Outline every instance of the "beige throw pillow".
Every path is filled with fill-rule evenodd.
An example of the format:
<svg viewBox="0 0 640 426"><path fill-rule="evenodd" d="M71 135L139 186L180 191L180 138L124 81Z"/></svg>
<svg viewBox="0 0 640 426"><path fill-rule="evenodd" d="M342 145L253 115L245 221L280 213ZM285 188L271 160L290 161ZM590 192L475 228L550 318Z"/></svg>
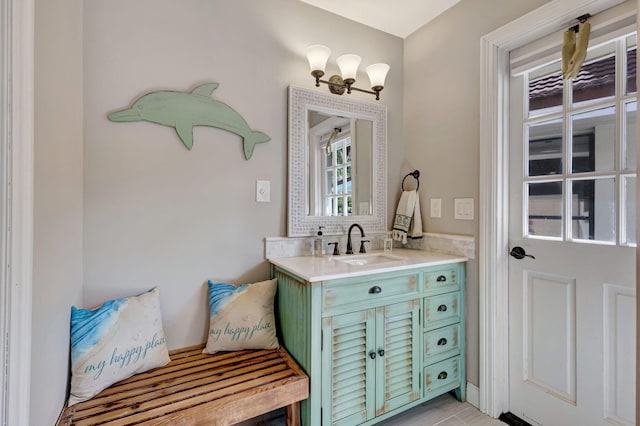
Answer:
<svg viewBox="0 0 640 426"><path fill-rule="evenodd" d="M161 320L158 289L154 288L137 296L108 301L99 307L91 310L71 307L71 387L68 405L72 405L89 399L112 384L131 376L166 364L170 361Z"/></svg>
<svg viewBox="0 0 640 426"><path fill-rule="evenodd" d="M210 321L208 338L204 353L212 354L219 351L233 351L247 349L274 349L280 346L277 338L273 303L278 281L273 279L252 284L237 285L208 282L209 292Z"/></svg>

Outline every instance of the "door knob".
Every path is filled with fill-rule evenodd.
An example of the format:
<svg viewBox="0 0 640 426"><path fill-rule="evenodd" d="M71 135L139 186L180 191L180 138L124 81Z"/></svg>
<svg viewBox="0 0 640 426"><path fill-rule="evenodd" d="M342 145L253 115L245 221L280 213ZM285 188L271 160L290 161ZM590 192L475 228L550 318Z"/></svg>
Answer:
<svg viewBox="0 0 640 426"><path fill-rule="evenodd" d="M525 257L529 257L533 259L535 259L534 255L527 254L523 247L519 247L521 246L516 246L511 250L510 255L515 258L518 259L522 259Z"/></svg>

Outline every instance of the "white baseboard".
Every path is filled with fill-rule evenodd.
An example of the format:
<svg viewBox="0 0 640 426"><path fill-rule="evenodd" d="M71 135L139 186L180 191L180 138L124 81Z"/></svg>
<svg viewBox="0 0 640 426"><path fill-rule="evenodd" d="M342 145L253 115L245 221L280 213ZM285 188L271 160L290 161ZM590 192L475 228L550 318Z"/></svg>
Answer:
<svg viewBox="0 0 640 426"><path fill-rule="evenodd" d="M479 388L471 383L467 382L467 388L466 392L467 402L475 407L479 409Z"/></svg>

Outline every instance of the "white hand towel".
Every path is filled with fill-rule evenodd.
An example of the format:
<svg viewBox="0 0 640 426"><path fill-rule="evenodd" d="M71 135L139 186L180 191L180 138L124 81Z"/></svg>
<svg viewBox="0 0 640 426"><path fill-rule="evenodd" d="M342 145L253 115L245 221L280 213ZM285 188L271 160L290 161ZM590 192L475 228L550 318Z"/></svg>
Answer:
<svg viewBox="0 0 640 426"><path fill-rule="evenodd" d="M407 238L417 239L422 237L422 226L420 208L419 198L417 190L411 191L403 191L400 200L398 204L392 232L393 240L402 241L403 245L407 243Z"/></svg>

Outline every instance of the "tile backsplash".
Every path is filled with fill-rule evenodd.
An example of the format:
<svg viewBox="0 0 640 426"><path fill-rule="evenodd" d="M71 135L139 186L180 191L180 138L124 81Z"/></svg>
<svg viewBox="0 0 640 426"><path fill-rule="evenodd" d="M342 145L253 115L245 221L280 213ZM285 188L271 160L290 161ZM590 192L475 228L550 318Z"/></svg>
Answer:
<svg viewBox="0 0 640 426"><path fill-rule="evenodd" d="M399 241L394 241L394 247L401 248L407 248L466 257L470 259L475 259L475 237L466 235L436 233L423 233L423 239L411 240L404 246ZM265 241L265 259L273 258L299 256L309 256L313 254L313 243L316 237L266 237ZM368 234L365 239L370 240L366 245L368 251L373 250L383 250L383 240L388 237L389 233L378 233L376 234ZM326 244L338 241L341 255L346 251L347 235L326 235L323 240L328 253L330 248ZM359 234L356 238L352 236L354 253L358 251L360 238Z"/></svg>

